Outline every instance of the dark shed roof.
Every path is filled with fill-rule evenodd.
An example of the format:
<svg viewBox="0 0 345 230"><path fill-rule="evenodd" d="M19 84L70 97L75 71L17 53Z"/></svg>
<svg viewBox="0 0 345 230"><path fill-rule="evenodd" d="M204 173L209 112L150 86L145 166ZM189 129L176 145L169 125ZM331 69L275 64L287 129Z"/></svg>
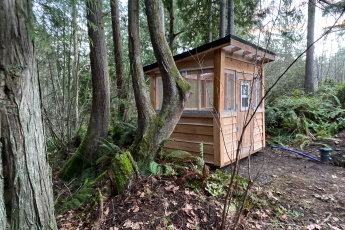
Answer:
<svg viewBox="0 0 345 230"><path fill-rule="evenodd" d="M200 46L190 50L174 56L173 59L174 57L175 62L182 59L189 57L194 55L208 50L214 48L226 45L227 43L228 45L231 40L235 40L242 43L250 46L254 48L255 49L259 50L271 55L275 56L276 54L270 51L251 43L240 38L234 35L229 35L227 36L222 38L206 44ZM143 68L144 72L147 72L153 69L159 68L158 67L158 62L151 64L144 67Z"/></svg>

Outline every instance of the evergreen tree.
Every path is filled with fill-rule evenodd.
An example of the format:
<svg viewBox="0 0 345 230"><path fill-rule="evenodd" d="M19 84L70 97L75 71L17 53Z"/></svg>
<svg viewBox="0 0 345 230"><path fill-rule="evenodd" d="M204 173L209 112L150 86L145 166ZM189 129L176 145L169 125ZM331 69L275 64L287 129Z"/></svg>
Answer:
<svg viewBox="0 0 345 230"><path fill-rule="evenodd" d="M39 82L35 57L34 46L31 35L33 18L30 0L4 0L0 6L0 14L2 18L0 25L1 34L0 39L0 112L0 176L0 229L9 229L6 222L8 217L10 229L57 229L54 214L54 209L51 174L47 160L47 156L42 118ZM8 169L7 176L8 185L4 187L3 169ZM5 210L5 201L7 210L7 216Z"/></svg>

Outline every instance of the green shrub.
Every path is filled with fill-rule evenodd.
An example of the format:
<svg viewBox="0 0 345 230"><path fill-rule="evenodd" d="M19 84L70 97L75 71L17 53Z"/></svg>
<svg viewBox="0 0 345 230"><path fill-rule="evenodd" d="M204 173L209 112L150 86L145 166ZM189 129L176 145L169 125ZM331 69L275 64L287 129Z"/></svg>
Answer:
<svg viewBox="0 0 345 230"><path fill-rule="evenodd" d="M336 87L336 95L340 102L342 106L345 106L345 82L342 83Z"/></svg>
<svg viewBox="0 0 345 230"><path fill-rule="evenodd" d="M317 90L314 95L306 95L297 90L290 96L283 96L277 99L266 107L265 115L266 117L266 130L270 137L267 140L269 144L273 144L288 145L293 144L302 148L303 148L311 143L316 139L328 139L336 133L345 128L345 121L344 117L345 113L345 109L340 105L345 102L345 84L336 87L330 82ZM338 99L343 95L344 99Z"/></svg>
<svg viewBox="0 0 345 230"><path fill-rule="evenodd" d="M111 135L115 145L121 148L125 147L126 148L127 148L133 143L135 136L137 132L137 128L133 125L130 123L121 122L117 121L119 122L115 122L114 126L112 129L112 135Z"/></svg>

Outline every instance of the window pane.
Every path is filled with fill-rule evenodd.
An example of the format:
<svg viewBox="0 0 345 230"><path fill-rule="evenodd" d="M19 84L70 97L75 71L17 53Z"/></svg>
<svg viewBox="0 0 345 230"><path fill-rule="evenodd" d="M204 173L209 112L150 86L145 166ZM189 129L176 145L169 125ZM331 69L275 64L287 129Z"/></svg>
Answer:
<svg viewBox="0 0 345 230"><path fill-rule="evenodd" d="M244 95L248 96L249 94L249 85L244 84L243 86L242 84L242 95Z"/></svg>
<svg viewBox="0 0 345 230"><path fill-rule="evenodd" d="M224 110L235 110L235 73L232 71L226 71L225 74L225 88L224 97L225 95L224 102Z"/></svg>
<svg viewBox="0 0 345 230"><path fill-rule="evenodd" d="M188 99L186 104L185 109L198 109L199 100L198 83L198 76L197 71L187 71L187 73L184 77L187 82L191 85L191 93Z"/></svg>
<svg viewBox="0 0 345 230"><path fill-rule="evenodd" d="M241 82L241 109L243 110L247 110L249 107L249 98L250 90L250 86L248 82Z"/></svg>
<svg viewBox="0 0 345 230"><path fill-rule="evenodd" d="M255 108L259 106L260 108L259 104L262 98L262 88L261 81L260 79L256 79L255 81L254 88L255 86L253 94L254 107Z"/></svg>
<svg viewBox="0 0 345 230"><path fill-rule="evenodd" d="M156 102L156 109L160 110L162 106L163 98L163 90L162 79L163 78L159 77L157 79L157 88L156 93L157 91ZM156 76L160 76L160 74L156 74Z"/></svg>
<svg viewBox="0 0 345 230"><path fill-rule="evenodd" d="M209 72L203 71L205 72L200 74L201 84L201 91L202 89L201 96L202 99L201 108L213 108L213 96L214 78L214 74L213 72Z"/></svg>
<svg viewBox="0 0 345 230"><path fill-rule="evenodd" d="M187 80L191 86L191 93L187 101L185 108L192 109L197 109L198 107L198 92L197 81Z"/></svg>
<svg viewBox="0 0 345 230"><path fill-rule="evenodd" d="M247 109L249 106L249 102L248 104L249 100L248 102L249 98L242 98L242 107L243 109Z"/></svg>
<svg viewBox="0 0 345 230"><path fill-rule="evenodd" d="M185 110L196 110L209 108L213 108L213 98L214 76L213 69L204 69L206 70L184 71L180 72L182 76L191 86L191 93L186 103ZM162 104L163 100L163 90L162 79L160 74L156 74L156 109L161 109Z"/></svg>
<svg viewBox="0 0 345 230"><path fill-rule="evenodd" d="M206 108L213 108L213 98L214 94L213 93L214 85L213 81L211 82L207 82L206 85L207 83L207 87L206 96L207 94L206 103Z"/></svg>

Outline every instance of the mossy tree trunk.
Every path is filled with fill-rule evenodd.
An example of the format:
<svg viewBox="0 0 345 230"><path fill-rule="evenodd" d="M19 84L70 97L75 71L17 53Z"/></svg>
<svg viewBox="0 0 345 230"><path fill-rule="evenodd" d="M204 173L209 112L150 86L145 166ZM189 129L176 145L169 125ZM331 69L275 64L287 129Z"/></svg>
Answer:
<svg viewBox="0 0 345 230"><path fill-rule="evenodd" d="M86 15L88 23L87 22L88 33L90 40L90 59L92 79L92 109L88 128L85 137L76 152L63 168L62 170L65 179L71 179L80 169L88 167L93 164L94 164L98 157L99 147L99 140L102 139L107 138L110 112L110 93L108 75L108 68L107 55L105 43L104 29L102 13L102 0L97 0L91 1L87 0L86 3L87 13Z"/></svg>
<svg viewBox="0 0 345 230"><path fill-rule="evenodd" d="M3 0L0 4L0 89L0 138L1 144L0 159L0 229L6 229L6 217L4 203L4 193L10 194L9 219L10 229L57 229L55 220L52 187L51 170L48 164L45 143L45 138L42 119L39 83L35 60L34 45L28 31L32 30L30 22L32 18L32 2L28 0ZM5 176L8 183L4 187L4 171L8 172Z"/></svg>
<svg viewBox="0 0 345 230"><path fill-rule="evenodd" d="M129 43L131 70L132 79L138 115L138 134L134 143L130 148L134 158L138 161L147 163L156 156L162 142L170 136L181 116L186 101L189 95L190 86L181 76L177 68L165 37L165 32L160 19L160 0L145 0L145 5L151 40L155 56L157 60L162 77L163 87L163 105L159 114L156 113L151 104L148 92L146 91L146 87L140 54L139 37L139 5L138 0L129 1Z"/></svg>
<svg viewBox="0 0 345 230"><path fill-rule="evenodd" d="M111 165L111 169L114 177L112 180L115 184L116 188L116 192L117 194L121 194L125 192L126 190L130 188L131 179L134 174L135 170L135 164L129 151L126 151L126 152L115 156L112 160Z"/></svg>

